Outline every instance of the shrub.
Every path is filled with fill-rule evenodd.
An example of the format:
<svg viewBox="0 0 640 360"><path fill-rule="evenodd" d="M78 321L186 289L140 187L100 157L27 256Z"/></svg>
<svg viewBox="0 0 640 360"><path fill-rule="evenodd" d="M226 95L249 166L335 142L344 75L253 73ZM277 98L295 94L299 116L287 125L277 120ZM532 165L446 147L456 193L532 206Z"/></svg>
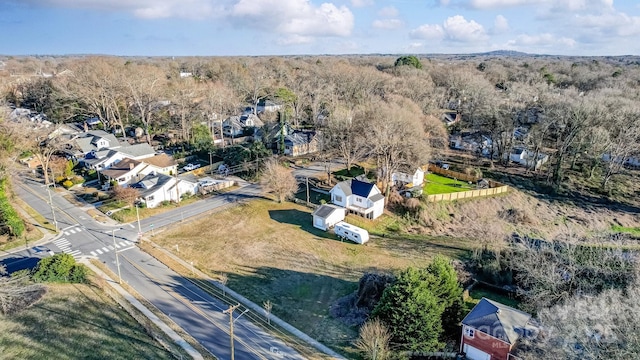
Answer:
<svg viewBox="0 0 640 360"><path fill-rule="evenodd" d="M2 180L0 183L0 223L4 222L4 227L8 229L8 233L14 237L18 237L22 235L25 229L25 225L23 220L12 206L10 201L6 194L6 181Z"/></svg>
<svg viewBox="0 0 640 360"><path fill-rule="evenodd" d="M39 282L70 283L82 283L86 281L88 271L84 265L76 263L75 259L71 255L62 253L40 260L35 269L32 277L34 281Z"/></svg>
<svg viewBox="0 0 640 360"><path fill-rule="evenodd" d="M65 180L62 184L62 186L66 188L67 189L71 188L74 184L71 180Z"/></svg>

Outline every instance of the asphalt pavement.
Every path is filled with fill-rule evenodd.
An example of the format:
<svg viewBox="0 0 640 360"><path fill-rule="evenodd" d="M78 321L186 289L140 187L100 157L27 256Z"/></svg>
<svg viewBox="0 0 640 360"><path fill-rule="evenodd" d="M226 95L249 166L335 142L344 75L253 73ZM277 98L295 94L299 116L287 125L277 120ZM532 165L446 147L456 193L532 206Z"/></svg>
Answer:
<svg viewBox="0 0 640 360"><path fill-rule="evenodd" d="M70 254L76 258L93 257L100 260L145 298L184 329L219 359L230 359L229 317L221 312L228 307L141 250L136 245L139 234L138 223L110 226L96 222L85 210L72 204L55 191L48 191L41 183L15 176L16 193L33 208L52 222L54 217L60 230L59 234L49 243L39 245L43 248L31 248L1 257L0 261L12 269L33 265L41 258L53 252L62 252ZM234 321L235 359L241 360L262 359L304 359L301 355L280 340L270 335L243 316ZM143 233L178 224L184 220L230 204L261 195L261 189L255 185L244 184L239 189L220 195L211 197L140 221L140 227ZM49 203L49 193L53 207Z"/></svg>

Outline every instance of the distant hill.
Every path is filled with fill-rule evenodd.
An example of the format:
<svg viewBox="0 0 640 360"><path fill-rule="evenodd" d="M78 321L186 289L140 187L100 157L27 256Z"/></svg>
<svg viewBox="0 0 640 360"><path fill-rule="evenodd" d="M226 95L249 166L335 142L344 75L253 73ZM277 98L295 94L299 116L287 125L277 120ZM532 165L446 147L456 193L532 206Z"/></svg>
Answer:
<svg viewBox="0 0 640 360"><path fill-rule="evenodd" d="M511 50L496 50L492 51L486 52L472 54L472 55L489 56L508 56L512 57L523 56L530 56L534 54L532 54Z"/></svg>

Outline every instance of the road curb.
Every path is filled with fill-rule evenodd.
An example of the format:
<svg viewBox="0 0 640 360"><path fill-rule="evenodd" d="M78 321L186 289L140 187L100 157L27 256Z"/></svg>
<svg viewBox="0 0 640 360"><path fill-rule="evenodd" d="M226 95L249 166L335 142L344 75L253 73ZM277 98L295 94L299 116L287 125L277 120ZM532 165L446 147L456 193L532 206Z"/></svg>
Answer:
<svg viewBox="0 0 640 360"><path fill-rule="evenodd" d="M97 274L104 278L108 284L120 294L127 301L157 326L179 346L183 348L194 360L204 360L203 356L188 343L164 322L128 292L119 284L113 280L105 273L97 267L88 261L80 261Z"/></svg>

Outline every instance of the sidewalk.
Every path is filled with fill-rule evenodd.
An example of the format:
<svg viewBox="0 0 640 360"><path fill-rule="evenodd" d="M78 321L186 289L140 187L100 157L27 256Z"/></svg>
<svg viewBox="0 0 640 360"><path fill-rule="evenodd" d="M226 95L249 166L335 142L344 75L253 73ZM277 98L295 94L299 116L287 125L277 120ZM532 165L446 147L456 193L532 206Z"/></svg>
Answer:
<svg viewBox="0 0 640 360"><path fill-rule="evenodd" d="M198 352L188 343L173 330L133 296L101 270L92 264L87 259L80 262L82 262L94 272L106 280L109 285L114 289L127 301L158 327L178 345L184 349L194 360L203 360L202 355Z"/></svg>

